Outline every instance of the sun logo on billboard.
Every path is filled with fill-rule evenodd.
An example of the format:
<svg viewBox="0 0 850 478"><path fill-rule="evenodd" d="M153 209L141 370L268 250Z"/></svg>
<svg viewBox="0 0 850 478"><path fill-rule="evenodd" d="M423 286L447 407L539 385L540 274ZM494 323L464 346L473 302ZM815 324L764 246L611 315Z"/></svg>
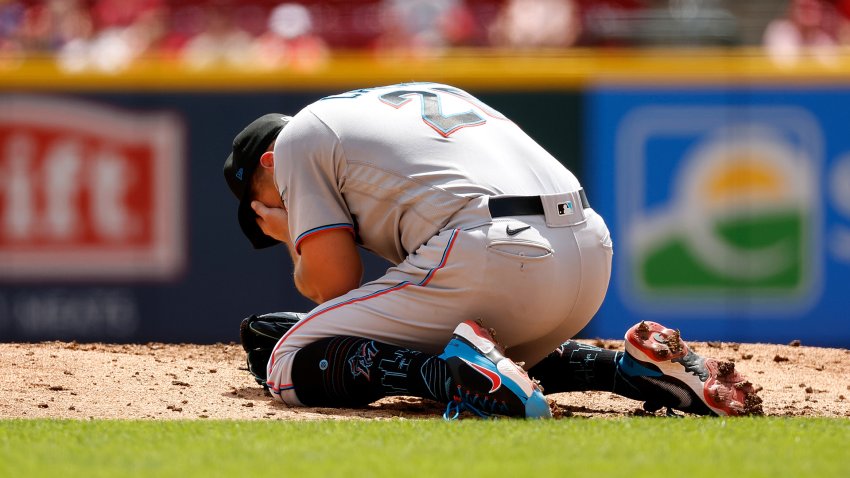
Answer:
<svg viewBox="0 0 850 478"><path fill-rule="evenodd" d="M675 296L703 295L739 297L799 295L807 290L812 274L809 254L816 193L809 160L800 149L769 127L756 125L737 125L708 135L684 153L680 168L673 176L669 201L647 214L644 221L633 223L629 232L633 249L635 282L644 294Z"/></svg>

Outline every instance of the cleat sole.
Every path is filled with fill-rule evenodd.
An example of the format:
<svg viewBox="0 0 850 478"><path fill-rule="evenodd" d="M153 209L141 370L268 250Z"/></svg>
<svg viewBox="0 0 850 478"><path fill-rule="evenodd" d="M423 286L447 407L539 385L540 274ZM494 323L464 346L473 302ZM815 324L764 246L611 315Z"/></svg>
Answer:
<svg viewBox="0 0 850 478"><path fill-rule="evenodd" d="M626 353L636 361L648 367L659 370L662 374L674 378L692 390L714 414L724 416L763 415L762 400L757 394L762 388L755 386L736 371L734 363L707 358L703 358L692 352L682 339L679 331L667 328L655 322L640 322L626 333Z"/></svg>

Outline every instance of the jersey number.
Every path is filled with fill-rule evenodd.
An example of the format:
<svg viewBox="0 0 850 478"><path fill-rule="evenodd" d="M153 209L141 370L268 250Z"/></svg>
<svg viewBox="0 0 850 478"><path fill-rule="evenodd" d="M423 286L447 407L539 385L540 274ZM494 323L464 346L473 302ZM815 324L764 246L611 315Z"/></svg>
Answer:
<svg viewBox="0 0 850 478"><path fill-rule="evenodd" d="M487 120L472 110L448 116L443 114L440 96L428 91L397 90L380 96L381 101L396 108L400 108L411 101L413 96L420 96L422 107L421 113L423 121L444 137L447 137L459 129L468 126L477 126L485 123Z"/></svg>

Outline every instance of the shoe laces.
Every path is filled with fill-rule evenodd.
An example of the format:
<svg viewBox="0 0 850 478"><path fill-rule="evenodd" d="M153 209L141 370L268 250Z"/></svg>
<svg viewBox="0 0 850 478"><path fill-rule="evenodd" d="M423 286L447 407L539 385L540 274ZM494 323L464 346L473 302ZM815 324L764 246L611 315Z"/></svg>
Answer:
<svg viewBox="0 0 850 478"><path fill-rule="evenodd" d="M447 405L446 409L443 415L444 419L449 420L456 420L463 411L469 411L482 418L491 418L493 414L499 413L503 414L507 412L507 407L504 402L493 399L488 395L483 396L478 393L473 393L458 386L457 393Z"/></svg>

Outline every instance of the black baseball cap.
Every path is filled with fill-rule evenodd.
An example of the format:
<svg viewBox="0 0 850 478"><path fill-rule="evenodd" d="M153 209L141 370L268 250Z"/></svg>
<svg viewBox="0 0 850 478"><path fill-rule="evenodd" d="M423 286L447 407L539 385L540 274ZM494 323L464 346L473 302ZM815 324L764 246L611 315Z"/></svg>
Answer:
<svg viewBox="0 0 850 478"><path fill-rule="evenodd" d="M252 178L262 156L276 139L281 130L289 121L291 117L278 113L272 113L261 116L246 127L234 138L231 153L226 159L223 170L227 184L239 201L238 214L238 220L242 231L256 249L266 248L277 244L281 242L264 234L256 221L256 214L251 207L251 188Z"/></svg>

